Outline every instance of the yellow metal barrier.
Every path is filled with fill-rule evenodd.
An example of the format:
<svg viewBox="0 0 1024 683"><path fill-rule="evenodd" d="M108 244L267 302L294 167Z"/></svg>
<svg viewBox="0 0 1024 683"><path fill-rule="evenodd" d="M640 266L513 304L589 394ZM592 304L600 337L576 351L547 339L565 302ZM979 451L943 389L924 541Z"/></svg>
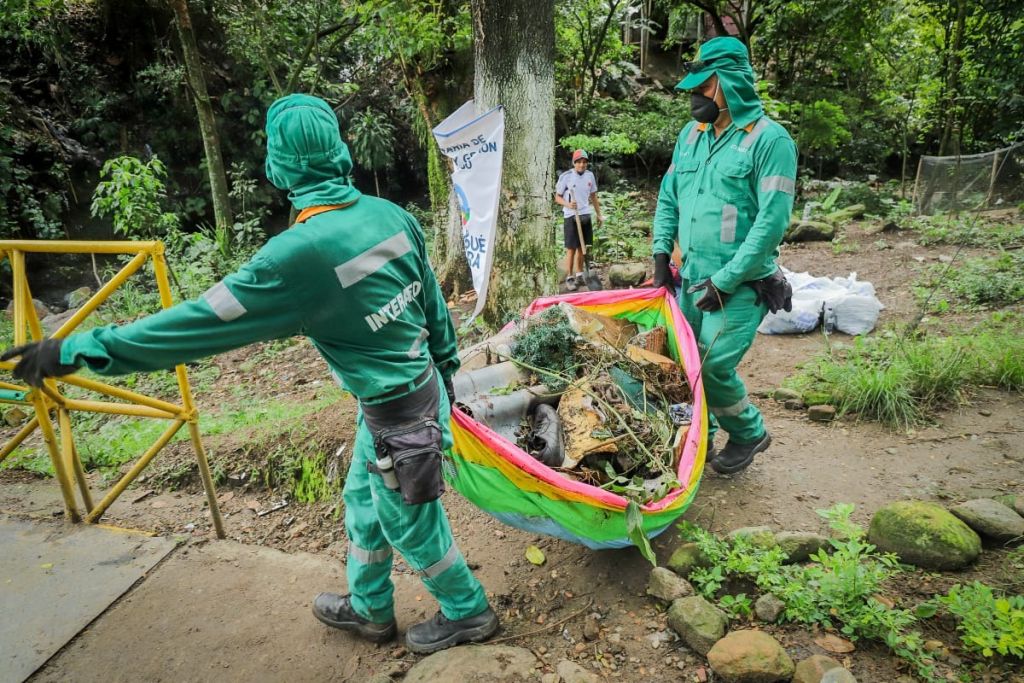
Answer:
<svg viewBox="0 0 1024 683"><path fill-rule="evenodd" d="M223 524L207 459L198 428L198 416L184 365L175 368L181 399L180 405L76 375L46 380L40 390L0 380L0 386L10 397L0 396L0 402L32 406L36 414L0 450L0 463L38 428L42 432L61 491L67 517L73 521L96 522L117 498L138 476L183 425L188 426L217 536L224 539ZM162 308L169 308L172 302L163 244L159 242L46 241L0 240L0 259L9 259L13 273L14 308L14 345L24 344L28 339L41 340L44 336L32 299L25 268L25 253L136 254L117 274L86 301L51 337L65 338L151 257ZM170 425L119 481L95 504L73 439L70 414L73 410L170 420ZM118 401L70 399L59 390L62 383L88 390ZM79 510L72 478L77 485L85 514ZM0 369L11 370L16 363L0 361ZM59 432L55 432L50 414L55 415Z"/></svg>

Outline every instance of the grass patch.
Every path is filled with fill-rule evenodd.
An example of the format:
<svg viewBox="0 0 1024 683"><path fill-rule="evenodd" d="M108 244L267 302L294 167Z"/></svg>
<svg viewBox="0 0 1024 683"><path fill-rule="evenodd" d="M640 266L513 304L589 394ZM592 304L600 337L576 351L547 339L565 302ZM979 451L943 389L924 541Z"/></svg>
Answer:
<svg viewBox="0 0 1024 683"><path fill-rule="evenodd" d="M1024 301L1024 252L1004 252L994 256L969 258L950 267L945 264L936 264L929 269L925 277L915 288L915 293L922 302L932 290L937 289L947 295L950 300L964 303L973 308L996 308L1018 303Z"/></svg>
<svg viewBox="0 0 1024 683"><path fill-rule="evenodd" d="M918 217L910 220L909 227L917 232L917 242L923 246L948 245L960 245L1001 250L1024 247L1024 221L1015 223L992 220L987 220L982 216L967 216L957 217L940 215L929 217Z"/></svg>
<svg viewBox="0 0 1024 683"><path fill-rule="evenodd" d="M1004 312L971 329L943 337L925 336L907 339L891 334L869 338L859 338L849 347L833 349L805 364L798 374L788 379L785 384L807 396L823 397L843 414L854 413L864 418L877 420L893 428L906 429L925 422L934 411L966 400L971 389L986 386L1024 392L1024 341L1020 316Z"/></svg>
<svg viewBox="0 0 1024 683"><path fill-rule="evenodd" d="M168 426L168 421L136 418L110 418L106 415L90 413L75 413L73 417L77 448L86 470L114 471L125 463L137 459L159 436ZM321 397L313 401L301 403L280 402L262 398L259 402L248 399L215 412L200 413L200 430L204 437L242 432L258 443L268 437L290 432L301 418L330 406L342 398L343 392L335 385L325 385ZM54 476L47 449L40 443L36 446L19 448L0 467L22 469L46 476ZM186 470L165 472L167 481L172 484L186 477L194 462ZM172 443L188 439L188 431L184 427L172 438Z"/></svg>
<svg viewBox="0 0 1024 683"><path fill-rule="evenodd" d="M601 260L607 262L618 262L632 260L645 260L651 257L651 248L650 244L653 218L653 211L648 205L641 193L636 191L622 191L610 192L602 190L599 195L605 221L603 225L594 224L594 252Z"/></svg>

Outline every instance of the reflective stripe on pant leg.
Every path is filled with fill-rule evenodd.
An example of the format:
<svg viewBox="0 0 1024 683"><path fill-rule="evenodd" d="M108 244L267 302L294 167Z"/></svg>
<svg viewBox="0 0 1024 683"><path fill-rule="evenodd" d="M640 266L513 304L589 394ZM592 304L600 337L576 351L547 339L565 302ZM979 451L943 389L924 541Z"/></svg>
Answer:
<svg viewBox="0 0 1024 683"><path fill-rule="evenodd" d="M393 593L394 587L390 577L393 554L378 519L370 480L371 476L366 469L367 459L373 456L372 438L360 415L357 419L356 435L351 464L345 482L343 494L345 506L345 525L349 543L349 548L346 566L346 574L353 607L358 614L377 623L385 623L394 619Z"/></svg>
<svg viewBox="0 0 1024 683"><path fill-rule="evenodd" d="M709 406L709 410L718 418L725 417L734 417L740 415L745 408L750 404L748 396L744 396L741 400L730 405L721 407Z"/></svg>
<svg viewBox="0 0 1024 683"><path fill-rule="evenodd" d="M422 505L406 505L397 491L388 490L375 475L370 481L382 530L391 546L401 554L412 568L419 573L425 586L440 604L442 611L447 618L457 620L476 615L487 609L487 601L482 587L469 568L454 542L446 515L439 499Z"/></svg>

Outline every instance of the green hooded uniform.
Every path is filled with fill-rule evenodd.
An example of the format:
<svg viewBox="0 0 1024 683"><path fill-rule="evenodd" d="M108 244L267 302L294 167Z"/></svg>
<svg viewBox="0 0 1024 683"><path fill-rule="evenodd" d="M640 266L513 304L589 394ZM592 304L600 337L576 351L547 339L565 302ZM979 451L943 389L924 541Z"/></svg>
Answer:
<svg viewBox="0 0 1024 683"><path fill-rule="evenodd" d="M287 189L302 222L268 241L249 262L199 297L125 326L108 326L68 337L61 346L61 361L110 375L164 369L256 342L302 334L310 338L339 382L363 403L372 404L406 395L427 383L450 377L459 368L455 334L445 302L426 257L423 232L412 215L388 201L360 194L349 182L352 163L332 109L319 98L293 94L275 102L267 112L267 176L278 188ZM380 477L367 472L367 462L376 460L373 440L360 410L352 459L344 490L345 524L349 539L347 573L353 608L363 617L380 624L393 619L392 548L397 549L420 575L448 619L459 620L487 610L485 594L455 544L440 499L420 505L405 505L399 492L387 489ZM444 449L452 447L447 396L441 391L440 422Z"/></svg>
<svg viewBox="0 0 1024 683"><path fill-rule="evenodd" d="M756 93L746 46L733 37L714 38L701 46L692 71L675 88L690 91L716 73L733 121L716 139L713 125L690 121L679 134L670 166L661 183L654 223L653 253L671 254L674 240L679 242L683 260L682 285L678 298L682 312L695 333L703 358L702 379L712 417L709 435L712 439L720 424L738 444L754 443L766 433L759 409L751 404L736 368L753 341L756 330L767 311L766 304L755 304L755 291L742 284L774 274L779 245L790 220L795 190L798 150L785 128L766 117ZM687 294L687 289L710 278L716 288L729 295L721 309L706 313L695 306L704 293Z"/></svg>

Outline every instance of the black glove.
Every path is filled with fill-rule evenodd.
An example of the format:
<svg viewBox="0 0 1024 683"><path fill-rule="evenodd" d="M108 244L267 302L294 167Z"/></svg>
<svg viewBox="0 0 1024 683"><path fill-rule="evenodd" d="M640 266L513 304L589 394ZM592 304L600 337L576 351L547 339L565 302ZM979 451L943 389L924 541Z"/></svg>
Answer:
<svg viewBox="0 0 1024 683"><path fill-rule="evenodd" d="M78 368L74 365L61 364L60 357L62 340L51 338L14 347L8 349L0 356L0 360L6 361L17 356L22 357L12 372L15 379L19 379L34 387L41 387L45 378L64 376L75 372Z"/></svg>
<svg viewBox="0 0 1024 683"><path fill-rule="evenodd" d="M760 305L766 303L771 313L775 313L780 309L790 313L792 309L792 288L781 269L777 269L772 275L758 280L746 282L756 293L755 304Z"/></svg>
<svg viewBox="0 0 1024 683"><path fill-rule="evenodd" d="M444 387L451 406L454 410L456 402L456 396L453 383L453 379L451 377L447 377L443 379Z"/></svg>
<svg viewBox="0 0 1024 683"><path fill-rule="evenodd" d="M656 288L663 286L667 288L671 295L675 297L675 288L671 271L669 267L670 255L665 253L658 253L653 256L655 265L652 285Z"/></svg>
<svg viewBox="0 0 1024 683"><path fill-rule="evenodd" d="M729 295L715 287L711 279L709 278L703 282L690 287L686 292L692 294L701 290L706 290L705 293L696 303L697 308L705 312L712 312L722 308Z"/></svg>

